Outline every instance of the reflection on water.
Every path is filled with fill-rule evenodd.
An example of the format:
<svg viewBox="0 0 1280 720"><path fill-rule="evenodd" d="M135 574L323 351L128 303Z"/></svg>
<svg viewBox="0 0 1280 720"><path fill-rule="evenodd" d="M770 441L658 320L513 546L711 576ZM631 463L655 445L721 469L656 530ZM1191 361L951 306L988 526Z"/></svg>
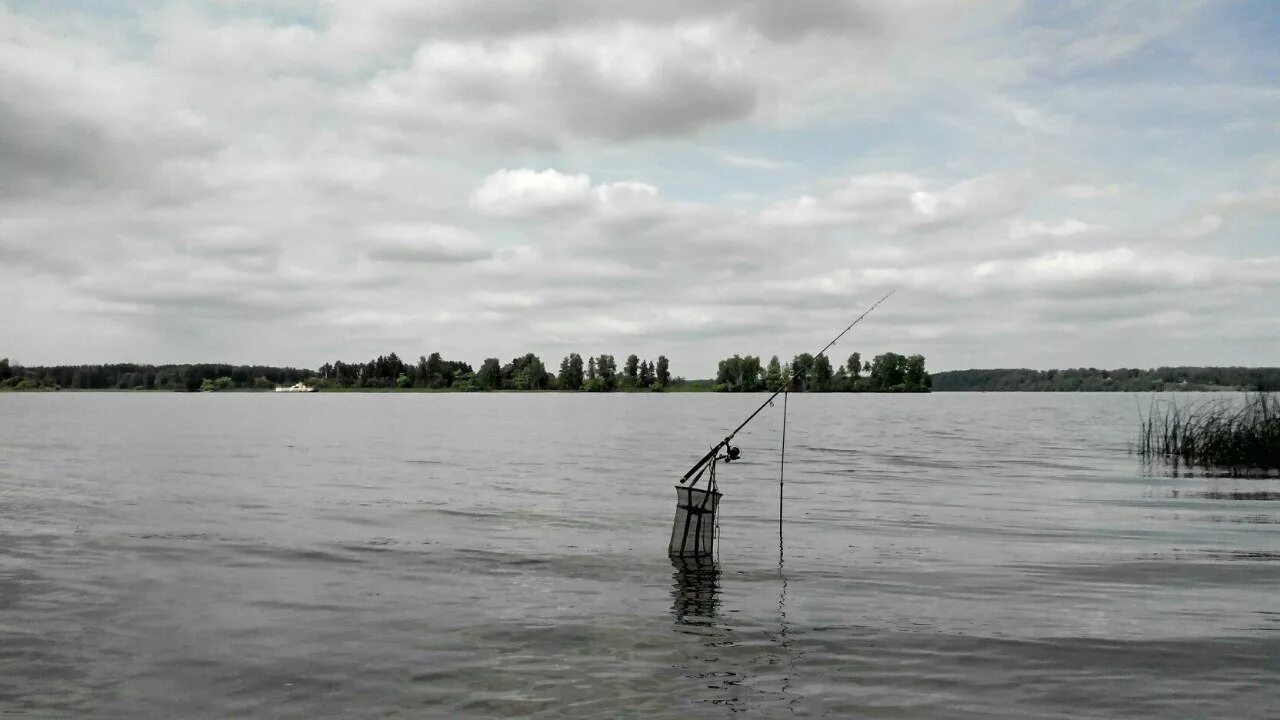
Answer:
<svg viewBox="0 0 1280 720"><path fill-rule="evenodd" d="M701 701L734 709L743 709L742 698L743 675L733 662L725 662L732 654L734 644L729 629L717 618L720 605L720 568L718 562L708 557L672 557L673 567L672 612L678 632L701 636L701 645L689 658L690 664L684 667L685 676L705 686L705 691L700 688Z"/></svg>
<svg viewBox="0 0 1280 720"><path fill-rule="evenodd" d="M796 654L792 639L790 638L786 610L788 582L785 572L783 539L780 528L779 537L779 559L778 570L780 585L778 605L778 630L776 636L776 643L781 652L772 662L781 666L781 679L780 688L783 696L787 698L787 707L793 713L801 698L793 690L793 679L796 673Z"/></svg>
<svg viewBox="0 0 1280 720"><path fill-rule="evenodd" d="M1173 490L1170 497L1177 498L1181 495L1190 498L1217 500L1271 501L1280 500L1280 492L1264 490L1254 491L1243 491L1239 490L1229 491L1210 490L1206 491L1183 491Z"/></svg>
<svg viewBox="0 0 1280 720"><path fill-rule="evenodd" d="M697 702L725 707L735 712L762 711L772 715L780 709L795 713L802 699L793 686L797 670L797 654L787 618L787 598L788 586L780 553L777 578L777 617L762 624L743 625L734 622L734 610L722 614L721 567L711 558L670 558L674 568L671 611L677 632L697 636L699 645L687 657L688 663L681 668L686 678L697 683L687 695Z"/></svg>
<svg viewBox="0 0 1280 720"><path fill-rule="evenodd" d="M718 563L709 557L670 557L674 567L672 597L672 613L678 626L688 626L698 628L715 628L717 611L720 604L719 592L720 570Z"/></svg>

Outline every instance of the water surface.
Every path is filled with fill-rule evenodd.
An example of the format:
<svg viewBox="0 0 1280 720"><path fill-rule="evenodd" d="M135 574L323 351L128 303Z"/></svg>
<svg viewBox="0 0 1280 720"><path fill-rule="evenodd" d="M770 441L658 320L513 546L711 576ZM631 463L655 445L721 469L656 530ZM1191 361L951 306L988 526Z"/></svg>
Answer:
<svg viewBox="0 0 1280 720"><path fill-rule="evenodd" d="M0 395L0 714L58 717L721 717L726 715L957 718L1276 718L1280 694L1280 502L1234 499L1280 492L1280 480L1189 477L1144 468L1125 451L1138 426L1134 396L1117 394L800 395L790 398L784 541L780 554L777 524L779 409L764 413L739 439L746 461L721 470L721 549L713 563L673 563L665 555L674 505L673 480L763 398L723 395L64 394Z"/></svg>

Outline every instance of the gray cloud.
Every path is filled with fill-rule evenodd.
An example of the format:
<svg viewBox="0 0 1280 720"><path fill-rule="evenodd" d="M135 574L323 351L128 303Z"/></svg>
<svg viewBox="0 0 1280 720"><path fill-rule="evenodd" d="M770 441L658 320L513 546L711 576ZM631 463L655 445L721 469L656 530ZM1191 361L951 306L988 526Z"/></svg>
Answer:
<svg viewBox="0 0 1280 720"><path fill-rule="evenodd" d="M452 2L405 2L205 8L198 4L130 19L83 16L88 10L34 5L0 13L0 300L17 309L0 321L0 348L24 362L213 359L314 365L331 358L436 351L471 360L537 351L552 361L567 351L671 355L679 374L706 375L720 355L803 352L891 287L901 290L852 340L849 349L925 351L934 369L962 365L1178 362L1195 351L1223 362L1260 362L1280 348L1265 314L1277 291L1275 190L1280 168L1265 156L1275 91L1222 76L1201 85L1184 83L1176 68L1139 82L1107 77L1109 63L1184 41L1189 10L1143 28L1150 10L1068 8L1040 18L1009 3L804 2ZM1208 122L1229 118L1243 127L1212 147L1195 146ZM1152 108L1172 109L1156 129L1140 115ZM1171 351L1162 336L1203 337Z"/></svg>
<svg viewBox="0 0 1280 720"><path fill-rule="evenodd" d="M621 0L549 0L533 3L516 0L448 0L432 3L390 2L381 14L370 14L361 3L338 3L335 14L336 23L357 27L364 37L393 37L404 43L422 37L497 37L564 30L620 22L626 22L659 27L679 22L704 22L714 19L734 19L744 28L754 30L774 40L791 41L812 33L829 33L860 29L878 29L883 25L883 16L893 14L892 2L858 0L797 0L784 5L768 0L713 0L697 3L667 0L638 3Z"/></svg>
<svg viewBox="0 0 1280 720"><path fill-rule="evenodd" d="M506 40L498 44L449 42L419 47L410 67L383 72L368 87L350 92L345 102L393 137L425 131L476 142L542 147L559 145L575 137L614 140L681 134L750 115L756 105L757 83L744 69L718 60L712 39L699 33L676 34L640 29L590 32L574 38L535 37Z"/></svg>
<svg viewBox="0 0 1280 720"><path fill-rule="evenodd" d="M369 242L368 256L375 260L399 262L466 263L490 258L491 252L480 237L459 228L439 225L383 224L367 228L364 233Z"/></svg>

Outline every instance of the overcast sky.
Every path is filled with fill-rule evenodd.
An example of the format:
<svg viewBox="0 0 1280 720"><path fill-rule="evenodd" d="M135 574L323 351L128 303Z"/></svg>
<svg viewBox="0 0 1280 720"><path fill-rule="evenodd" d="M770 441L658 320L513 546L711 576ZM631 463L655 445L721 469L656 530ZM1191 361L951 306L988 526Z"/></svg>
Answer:
<svg viewBox="0 0 1280 720"><path fill-rule="evenodd" d="M1273 2L1044 2L771 0L461 0L53 3L0 1L0 354L25 364L211 361L301 365L435 352L474 363L536 351L553 368L565 353L670 356L675 375L709 376L717 359L733 353L784 356L817 349L882 293L897 293L832 352L923 352L930 368L1280 364L1280 13Z"/></svg>

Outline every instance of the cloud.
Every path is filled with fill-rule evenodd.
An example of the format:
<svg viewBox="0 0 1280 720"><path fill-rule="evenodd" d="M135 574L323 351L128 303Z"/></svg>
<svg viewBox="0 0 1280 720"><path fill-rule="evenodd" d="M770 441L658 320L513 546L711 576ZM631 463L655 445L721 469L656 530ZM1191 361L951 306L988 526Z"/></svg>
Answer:
<svg viewBox="0 0 1280 720"><path fill-rule="evenodd" d="M1062 186L1058 191L1067 198L1083 200L1092 200L1119 197L1122 193L1122 188L1117 184L1098 185L1086 183L1071 183Z"/></svg>
<svg viewBox="0 0 1280 720"><path fill-rule="evenodd" d="M368 87L348 94L346 104L389 133L403 135L431 132L474 143L553 147L577 138L618 140L686 134L717 123L746 118L756 105L757 84L739 63L723 57L716 49L719 31L696 27L659 31L641 27L624 26L608 30L585 30L567 36L514 38L495 42L445 41L423 45L415 52L410 67L381 72Z"/></svg>
<svg viewBox="0 0 1280 720"><path fill-rule="evenodd" d="M1046 223L1039 221L1028 221L1016 220L1011 223L1010 230L1010 238L1018 240L1040 236L1048 236L1057 238L1068 237L1101 229L1103 229L1075 219L1066 219L1056 223Z"/></svg>
<svg viewBox="0 0 1280 720"><path fill-rule="evenodd" d="M392 262L459 263L472 262L489 258L492 254L481 238L463 229L448 226L431 224L380 224L365 228L363 235L367 242L367 255L374 260Z"/></svg>
<svg viewBox="0 0 1280 720"><path fill-rule="evenodd" d="M1216 232L1222 227L1223 221L1221 215L1207 214L1184 223L1173 229L1171 233L1172 237L1181 240L1197 240L1208 236Z"/></svg>
<svg viewBox="0 0 1280 720"><path fill-rule="evenodd" d="M970 279L999 288L1033 289L1040 293L1055 295L1135 294L1145 290L1254 286L1260 288L1280 287L1280 258L1261 261L1238 261L1184 253L1141 253L1131 248L1123 246L1105 250L1090 252L1060 251L1022 260L986 262L973 268Z"/></svg>
<svg viewBox="0 0 1280 720"><path fill-rule="evenodd" d="M591 180L586 174L566 175L552 169L540 171L528 169L502 170L491 173L471 195L470 202L472 208L484 214L500 217L523 217L584 206L590 199Z"/></svg>
<svg viewBox="0 0 1280 720"><path fill-rule="evenodd" d="M192 231L183 243L184 250L198 256L223 257L238 257L271 255L279 249L272 242L253 229L238 225L212 225Z"/></svg>
<svg viewBox="0 0 1280 720"><path fill-rule="evenodd" d="M764 224L794 227L817 227L839 225L859 226L884 235L927 234L961 226L982 224L1011 216L1035 187L1034 179L1016 176L981 175L941 187L908 173L880 173L850 177L845 183L822 195L803 195L795 200L772 204L760 214Z"/></svg>
<svg viewBox="0 0 1280 720"><path fill-rule="evenodd" d="M777 170L787 167L789 163L759 157L744 155L722 151L716 151L709 154L715 159L730 166L749 169L766 170Z"/></svg>
<svg viewBox="0 0 1280 720"><path fill-rule="evenodd" d="M120 180L147 174L166 158L201 155L216 148L204 118L192 109L164 101L174 90L164 79L148 72L146 67L114 58L103 48L62 38L6 8L0 7L0 82L0 154L0 162L7 170L0 174L0 190L6 195L60 192L74 187L98 189Z"/></svg>
<svg viewBox="0 0 1280 720"><path fill-rule="evenodd" d="M1280 187L1264 187L1245 192L1235 192L1223 193L1215 197L1213 201L1213 206L1220 210L1226 211L1235 210L1247 210L1272 213L1280 213Z"/></svg>
<svg viewBox="0 0 1280 720"><path fill-rule="evenodd" d="M764 209L760 214L760 220L765 225L785 227L806 228L841 225L850 223L857 216L853 213L836 207L829 207L818 199L809 195L803 195L795 200L775 204Z"/></svg>
<svg viewBox="0 0 1280 720"><path fill-rule="evenodd" d="M28 362L204 358L315 365L324 360L437 350L470 360L535 352L666 353L681 375L706 375L724 353L797 353L893 286L903 290L857 333L855 349L921 351L935 368L966 364L1164 363L1190 359L1262 363L1280 351L1273 324L1241 320L1266 316L1275 297L1278 166L1271 151L1277 98L1265 54L1237 38L1249 28L1214 5L1179 4L1157 18L1140 5L1025 4L1008 2L772 1L471 0L204 5L110 13L104 6L27 3L0 12L0 300L13 310L0 323L0 347ZM1175 351L1142 326L1148 319L1162 331L1203 333Z"/></svg>
<svg viewBox="0 0 1280 720"><path fill-rule="evenodd" d="M695 3L678 0L656 0L642 4L621 0L547 0L535 4L516 0L445 0L429 3L398 1L383 4L380 12L371 14L363 4L349 0L335 3L334 24L349 29L347 34L368 39L377 38L398 43L410 43L419 38L498 38L554 32L562 33L613 22L659 28L682 22L703 22L714 19L730 20L739 26L780 42L794 42L814 33L839 34L852 30L884 29L884 19L896 11L892 3L839 0L807 0L801 5L781 9L772 0L707 0Z"/></svg>
<svg viewBox="0 0 1280 720"><path fill-rule="evenodd" d="M514 292L486 292L474 293L470 299L473 305L482 308L496 310L527 309L536 307L542 304L542 300L539 296L531 294Z"/></svg>

